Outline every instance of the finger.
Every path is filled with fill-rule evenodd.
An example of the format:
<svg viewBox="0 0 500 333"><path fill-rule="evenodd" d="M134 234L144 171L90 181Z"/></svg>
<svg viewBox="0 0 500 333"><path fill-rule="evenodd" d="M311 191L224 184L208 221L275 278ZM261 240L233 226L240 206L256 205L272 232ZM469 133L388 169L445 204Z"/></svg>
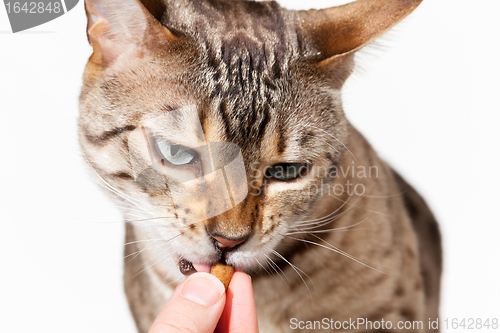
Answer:
<svg viewBox="0 0 500 333"><path fill-rule="evenodd" d="M169 333L184 332L213 333L225 305L224 286L215 276L207 273L195 273L190 276L182 283L177 287L172 296L158 315L149 332L150 333Z"/></svg>
<svg viewBox="0 0 500 333"><path fill-rule="evenodd" d="M242 272L235 272L232 278L228 288L224 310L217 326L217 333L258 333L258 328L257 317L255 304L251 279L248 275Z"/></svg>

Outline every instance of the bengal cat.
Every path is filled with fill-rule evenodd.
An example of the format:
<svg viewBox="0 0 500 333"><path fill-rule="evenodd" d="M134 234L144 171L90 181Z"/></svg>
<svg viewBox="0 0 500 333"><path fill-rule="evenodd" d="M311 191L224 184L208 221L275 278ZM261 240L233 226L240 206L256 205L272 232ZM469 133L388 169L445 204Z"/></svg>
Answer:
<svg viewBox="0 0 500 333"><path fill-rule="evenodd" d="M145 0L85 0L88 21L87 35L94 52L86 65L80 100L79 137L84 154L99 181L108 189L121 208L126 224L125 289L139 332L146 332L177 284L188 274L221 260L252 275L260 332L290 332L300 322L303 332L320 330L314 323L330 319L340 322L363 318L369 321L390 321L394 332L398 322L422 321L424 325L403 330L411 332L429 332L428 322L438 317L441 264L441 244L437 223L421 196L376 154L370 145L348 121L342 109L341 88L353 70L355 52L397 24L420 4L421 0L362 0L324 10L292 11L272 1L182 0L163 1ZM383 328L365 326L347 329L353 332L384 332Z"/></svg>

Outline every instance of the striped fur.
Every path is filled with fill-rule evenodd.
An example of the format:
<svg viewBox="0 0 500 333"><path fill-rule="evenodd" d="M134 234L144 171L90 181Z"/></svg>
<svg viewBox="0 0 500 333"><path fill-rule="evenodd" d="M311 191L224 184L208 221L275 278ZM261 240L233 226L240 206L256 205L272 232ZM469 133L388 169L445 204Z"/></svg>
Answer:
<svg viewBox="0 0 500 333"><path fill-rule="evenodd" d="M433 216L419 195L381 160L362 136L349 124L342 110L341 87L353 69L353 53L327 54L337 48L327 47L308 31L324 32L321 27L309 27L306 13L286 10L274 2L207 0L144 1L124 0L129 5L122 7L118 1L86 0L89 19L89 38L95 51L86 67L80 101L79 137L83 151L98 180L106 186L123 211L127 227L125 286L130 306L140 332L147 332L156 314L172 292L172 285L184 279L177 264L181 258L194 262L210 263L222 259L252 274L261 332L290 332L290 318L305 320L364 318L371 320L427 320L438 316L439 281L441 269L439 232ZM197 150L201 156L210 153L203 142L225 142L237 145L241 150L246 170L246 179L240 180L250 193L242 202L226 212L199 220L199 216L213 208L216 197L200 193L188 203L177 203L171 198L177 184L155 187L165 174L181 170L164 164L150 165L150 152L137 143L151 132ZM263 177L267 168L278 163L308 163L308 171L294 181L282 182ZM236 239L246 235L251 237L234 249L222 253L209 236L214 234ZM357 174L332 172L352 168L376 168L377 176L361 177ZM192 107L196 117L181 114L166 125L159 120L167 114ZM348 184L361 186L367 191L362 194L350 193ZM336 186L344 188L339 194L324 194ZM127 38L119 39L121 27L126 26ZM414 7L418 1L397 1ZM363 43L381 33L371 32ZM120 50L120 54L106 54L110 50ZM220 151L220 164L224 162L224 152ZM210 170L205 160L200 168ZM370 5L373 0L363 0L361 4ZM192 130L199 121L201 131ZM136 165L144 169L138 177ZM134 25L125 25L132 16ZM400 9L394 24L401 19Z"/></svg>

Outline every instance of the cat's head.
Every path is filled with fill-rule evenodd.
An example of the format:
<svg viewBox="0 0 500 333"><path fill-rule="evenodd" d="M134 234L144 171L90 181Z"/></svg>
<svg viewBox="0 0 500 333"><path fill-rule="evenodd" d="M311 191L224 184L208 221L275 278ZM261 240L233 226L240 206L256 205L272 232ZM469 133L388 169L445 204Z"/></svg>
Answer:
<svg viewBox="0 0 500 333"><path fill-rule="evenodd" d="M128 220L133 221L142 236L152 240L168 265L176 265L181 258L196 264L209 263L222 259L237 267L258 267L281 244L297 222L310 216L324 198L319 191L310 191L334 182L328 171L340 164L348 143L347 123L341 107L340 89L352 70L354 52L386 31L412 11L422 0L362 0L346 5L323 10L289 11L272 2L206 0L184 1L86 0L88 38L94 51L86 67L80 102L80 141L86 157L100 178L118 198Z"/></svg>

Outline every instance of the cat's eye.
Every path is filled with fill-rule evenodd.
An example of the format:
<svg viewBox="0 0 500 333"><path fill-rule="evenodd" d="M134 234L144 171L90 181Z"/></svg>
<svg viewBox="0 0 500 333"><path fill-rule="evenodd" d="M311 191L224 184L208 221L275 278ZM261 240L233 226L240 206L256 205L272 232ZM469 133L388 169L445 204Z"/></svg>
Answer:
<svg viewBox="0 0 500 333"><path fill-rule="evenodd" d="M153 139L156 152L161 159L173 165L178 166L190 164L194 164L197 160L199 156L195 151L189 148L177 144L173 144L166 140L154 136Z"/></svg>
<svg viewBox="0 0 500 333"><path fill-rule="evenodd" d="M295 179L302 175L306 171L307 167L307 163L280 163L269 167L266 171L266 178L272 178L276 179L280 181L287 181Z"/></svg>

